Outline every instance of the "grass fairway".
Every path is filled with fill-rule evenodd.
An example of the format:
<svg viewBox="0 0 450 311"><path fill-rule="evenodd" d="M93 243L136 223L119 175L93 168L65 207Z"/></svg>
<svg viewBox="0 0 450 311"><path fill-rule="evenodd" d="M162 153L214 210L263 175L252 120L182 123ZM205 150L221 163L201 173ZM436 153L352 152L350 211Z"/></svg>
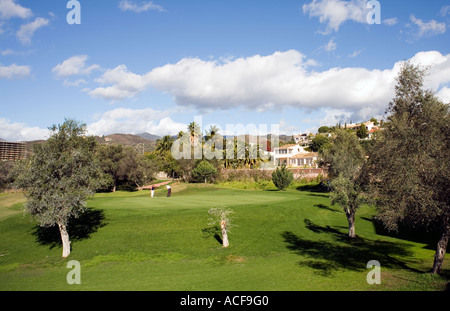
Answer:
<svg viewBox="0 0 450 311"><path fill-rule="evenodd" d="M342 211L329 205L328 194L290 190L281 192L271 191L239 190L211 185L180 185L172 185L172 198L166 198L164 189L156 190L156 197L151 199L149 191L98 194L88 203L89 211L69 227L72 243L72 253L68 259L62 259L58 231L39 229L30 217L20 212L21 198L16 194L0 195L0 290L162 290L185 291L216 290L221 291L312 290L444 290L449 279L450 257L446 258L443 276L433 276L426 273L432 266L434 250L425 243L404 240L377 234L371 219L374 211L366 206L357 213L356 227L358 239L348 242L346 217ZM208 224L208 209L214 206L225 206L235 211L234 222L237 226L229 233L230 247L224 250ZM81 265L81 285L67 285L66 276L70 270L66 267L68 260L78 260ZM369 260L378 260L381 264L381 285L369 285L365 279L370 270L365 267Z"/></svg>

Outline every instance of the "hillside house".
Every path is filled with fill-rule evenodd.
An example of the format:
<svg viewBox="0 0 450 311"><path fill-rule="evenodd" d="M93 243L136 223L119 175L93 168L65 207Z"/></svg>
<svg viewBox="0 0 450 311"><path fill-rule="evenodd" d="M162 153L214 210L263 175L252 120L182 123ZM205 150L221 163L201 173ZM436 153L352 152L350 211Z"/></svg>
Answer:
<svg viewBox="0 0 450 311"><path fill-rule="evenodd" d="M306 133L304 134L294 135L293 137L296 144L298 144L302 146L307 146L311 141L311 140L315 135L310 133Z"/></svg>
<svg viewBox="0 0 450 311"><path fill-rule="evenodd" d="M362 123L366 128L369 133L373 128L377 128L372 121L370 121ZM346 127L346 129L351 129L357 131L361 126L361 124L347 124Z"/></svg>
<svg viewBox="0 0 450 311"><path fill-rule="evenodd" d="M273 156L274 164L278 166L284 165L294 167L301 167L305 166L310 167L317 167L318 154L316 153L304 151L306 150L299 144L291 144L273 149L274 153Z"/></svg>

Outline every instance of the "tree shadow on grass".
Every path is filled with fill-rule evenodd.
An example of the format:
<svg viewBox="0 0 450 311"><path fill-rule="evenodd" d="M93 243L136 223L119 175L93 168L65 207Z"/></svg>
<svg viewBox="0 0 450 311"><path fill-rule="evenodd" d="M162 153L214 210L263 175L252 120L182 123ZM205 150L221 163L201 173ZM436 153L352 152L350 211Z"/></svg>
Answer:
<svg viewBox="0 0 450 311"><path fill-rule="evenodd" d="M296 190L300 191L304 191L318 193L329 193L330 191L330 190L329 186L324 183L319 183L317 184L312 184L302 185L297 187Z"/></svg>
<svg viewBox="0 0 450 311"><path fill-rule="evenodd" d="M392 237L404 240L426 244L425 249L436 250L437 244L442 234L436 229L414 228L405 224L399 224L397 232L387 230L382 222L374 217L370 218L366 217L361 218L363 219L372 222L375 228L375 232L379 235ZM447 246L447 251L450 251L450 242L448 248Z"/></svg>
<svg viewBox="0 0 450 311"><path fill-rule="evenodd" d="M67 227L69 235L71 241L77 241L90 238L91 234L97 232L99 228L106 226L104 211L88 208L77 218L71 218L68 223ZM56 225L49 227L43 227L36 225L32 234L36 237L37 242L42 245L47 245L51 248L62 246L61 238L58 226Z"/></svg>
<svg viewBox="0 0 450 311"><path fill-rule="evenodd" d="M219 233L220 232L220 228L216 225L217 226L213 226L202 229L203 238L207 239L212 237L217 240L218 243L222 245L223 243L223 241Z"/></svg>
<svg viewBox="0 0 450 311"><path fill-rule="evenodd" d="M338 229L328 226L325 227L314 224L309 220L305 219L306 228L318 234L323 234L328 236L333 241L321 240L310 240L304 239L296 235L292 232L286 231L281 234L286 244L288 249L306 258L306 259L299 262L299 265L309 267L315 269L317 273L326 276L330 276L337 270L367 271L367 263L371 260L376 260L380 262L381 267L406 269L410 271L419 272L423 272L418 270L408 267L406 259L398 259L398 257L405 257L413 255L409 249L410 245L405 243L394 243L386 241L372 240L359 237L352 239Z"/></svg>

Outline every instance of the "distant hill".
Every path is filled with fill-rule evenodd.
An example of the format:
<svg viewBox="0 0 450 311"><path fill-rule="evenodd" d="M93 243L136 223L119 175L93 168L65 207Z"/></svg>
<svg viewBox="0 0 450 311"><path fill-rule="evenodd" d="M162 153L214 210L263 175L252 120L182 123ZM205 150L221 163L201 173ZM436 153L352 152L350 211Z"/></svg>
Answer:
<svg viewBox="0 0 450 311"><path fill-rule="evenodd" d="M153 152L156 148L156 140L162 137L153 134L147 133L143 133L135 135L131 134L123 134L118 133L105 136L95 136L96 141L101 144L120 144L128 146L133 146L139 153L148 152ZM247 134L248 135L239 135L238 138L240 140L244 140L249 142L251 138L256 140L262 145L265 145L266 141L270 139L271 135L259 136L259 142L256 138L258 137L251 137ZM38 140L34 141L26 141L26 150L28 154L32 152L33 145L38 144L45 142L44 140ZM285 143L291 139L291 136L287 135L280 135L277 137L275 134L275 139L278 138L280 142L284 142ZM235 136L226 136L223 138L231 139ZM171 138L176 139L176 134ZM6 141L4 140L0 138L0 141Z"/></svg>
<svg viewBox="0 0 450 311"><path fill-rule="evenodd" d="M5 140L0 138L0 142L2 141L6 141Z"/></svg>
<svg viewBox="0 0 450 311"><path fill-rule="evenodd" d="M113 134L106 136L95 136L98 143L103 144L120 144L128 146L132 146L136 148L137 151L141 153L144 152L150 152L155 150L156 144L154 140L147 139L137 135L127 134L120 134Z"/></svg>
<svg viewBox="0 0 450 311"><path fill-rule="evenodd" d="M149 140L155 141L161 138L162 137L153 134L147 133L149 132L143 132L145 133L137 134L135 135Z"/></svg>

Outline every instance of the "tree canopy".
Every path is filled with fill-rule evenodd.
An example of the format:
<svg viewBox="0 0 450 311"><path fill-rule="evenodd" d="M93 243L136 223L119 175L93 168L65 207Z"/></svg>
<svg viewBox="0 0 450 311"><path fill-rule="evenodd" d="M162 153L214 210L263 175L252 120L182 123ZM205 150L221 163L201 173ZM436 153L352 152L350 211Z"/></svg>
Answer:
<svg viewBox="0 0 450 311"><path fill-rule="evenodd" d="M328 147L321 150L326 164L329 168L329 175L332 180L331 185L332 191L330 195L332 204L337 204L342 207L346 215L349 226L349 237L353 238L356 236L355 225L355 217L357 209L361 206L364 200L364 196L359 185L360 182L361 172L365 158L364 151L359 142L358 138L354 132L341 129L335 131L336 136Z"/></svg>
<svg viewBox="0 0 450 311"><path fill-rule="evenodd" d="M428 228L433 227L438 229L442 235L438 243L433 266L433 273L440 273L450 233L450 123L449 104L442 103L429 91L423 89L423 82L426 71L407 62L402 68L398 77L395 89L395 96L387 111L389 115L383 132L372 151L370 159L365 168L365 175L370 186L370 191L376 200L379 211L378 217L389 230L396 230L401 223L414 227Z"/></svg>
<svg viewBox="0 0 450 311"><path fill-rule="evenodd" d="M85 209L87 199L94 194L95 190L99 188L102 174L94 155L96 143L93 137L85 137L86 125L71 119L66 119L62 125L54 126L50 128L53 133L47 141L40 145L35 145L33 155L16 180L17 185L26 190L25 194L27 199L25 210L35 217L41 226L49 226L58 225L63 243L63 257L67 257L70 253L70 243L67 231L67 226L70 219L79 216Z"/></svg>

